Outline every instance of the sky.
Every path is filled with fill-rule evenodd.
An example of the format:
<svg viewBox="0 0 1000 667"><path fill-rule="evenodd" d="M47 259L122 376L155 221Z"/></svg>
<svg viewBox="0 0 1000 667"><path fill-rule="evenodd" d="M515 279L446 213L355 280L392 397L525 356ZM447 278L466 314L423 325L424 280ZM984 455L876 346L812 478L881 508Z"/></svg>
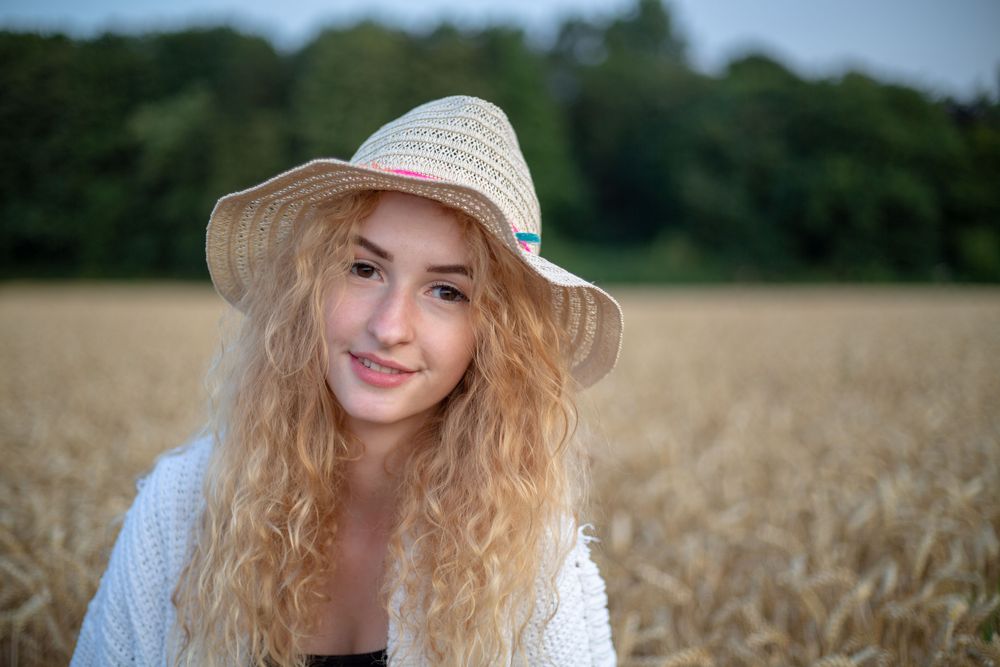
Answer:
<svg viewBox="0 0 1000 667"><path fill-rule="evenodd" d="M849 69L862 70L880 79L910 85L937 95L948 95L966 99L983 92L996 101L1000 95L1000 0L668 0L677 27L688 43L691 62L703 72L715 73L733 58L752 50L774 56L801 75L809 77L835 76ZM370 16L388 24L419 31L446 19L461 26L477 27L492 23L520 25L533 40L543 45L552 37L561 21L571 16L602 20L627 12L634 6L633 0L37 0L0 0L0 27L63 32L88 37L106 30L133 32L225 23L269 37L279 48L293 51L327 25L349 23Z"/></svg>

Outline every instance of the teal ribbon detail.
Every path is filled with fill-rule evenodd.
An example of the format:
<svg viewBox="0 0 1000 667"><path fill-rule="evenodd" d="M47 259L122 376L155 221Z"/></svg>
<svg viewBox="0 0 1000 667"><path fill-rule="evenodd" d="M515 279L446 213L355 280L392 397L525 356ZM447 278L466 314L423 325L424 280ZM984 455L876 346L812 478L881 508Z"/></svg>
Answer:
<svg viewBox="0 0 1000 667"><path fill-rule="evenodd" d="M534 233L528 232L517 232L515 235L517 240L526 242L531 243L540 243L541 240L540 235Z"/></svg>

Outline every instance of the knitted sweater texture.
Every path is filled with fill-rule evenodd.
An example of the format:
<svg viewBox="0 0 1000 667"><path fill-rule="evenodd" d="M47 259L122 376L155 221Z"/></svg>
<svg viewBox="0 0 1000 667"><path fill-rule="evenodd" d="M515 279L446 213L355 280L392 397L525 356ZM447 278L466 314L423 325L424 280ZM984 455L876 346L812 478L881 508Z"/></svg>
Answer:
<svg viewBox="0 0 1000 667"><path fill-rule="evenodd" d="M203 438L161 456L151 473L137 483L138 495L129 510L96 593L88 608L70 667L97 665L169 665L177 651L174 607L170 598L190 554L192 534L204 507L202 482L212 447L211 438ZM533 623L526 634L530 646L524 658L525 664L575 667L615 665L604 582L589 555L586 536L580 531L576 544L560 567L557 579L558 608L538 641L541 623ZM395 651L406 656L413 640L390 620L388 639L390 665L420 665L424 662L409 657L405 663L391 659ZM537 608L551 608L540 599Z"/></svg>

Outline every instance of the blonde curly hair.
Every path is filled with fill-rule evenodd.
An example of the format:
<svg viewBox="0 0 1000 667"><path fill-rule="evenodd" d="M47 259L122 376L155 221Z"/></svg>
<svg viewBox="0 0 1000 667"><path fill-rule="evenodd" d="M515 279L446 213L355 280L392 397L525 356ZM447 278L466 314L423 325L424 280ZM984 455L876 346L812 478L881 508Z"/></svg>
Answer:
<svg viewBox="0 0 1000 667"><path fill-rule="evenodd" d="M555 571L543 569L554 549L568 550L574 510L584 492L582 457L575 437L573 386L549 287L468 215L454 210L470 250L474 286L471 302L476 349L467 372L406 449L398 476L399 500L388 551L382 602L395 625L415 640L410 648L434 664L461 665L516 661L527 643L541 638L525 631L533 618L550 619L556 598ZM240 307L245 314L233 341L225 346L215 367L214 420L215 446L205 481L206 504L192 555L173 594L181 637L177 664L305 665L301 643L310 633L312 612L321 601L320 586L337 565L328 559L328 547L336 541L347 462L358 458L361 446L345 428L345 415L325 382L324 304L331 285L346 275L353 260L353 237L379 201L379 191L345 195L325 205L308 223L298 226L267 265L260 268Z"/></svg>

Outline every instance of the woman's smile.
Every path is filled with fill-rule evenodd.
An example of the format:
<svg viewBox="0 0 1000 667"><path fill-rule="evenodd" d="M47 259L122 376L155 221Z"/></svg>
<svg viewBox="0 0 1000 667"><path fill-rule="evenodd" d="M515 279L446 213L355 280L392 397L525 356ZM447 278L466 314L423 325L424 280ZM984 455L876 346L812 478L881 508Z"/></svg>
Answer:
<svg viewBox="0 0 1000 667"><path fill-rule="evenodd" d="M382 360L376 362L369 356L365 356L349 353L352 363L352 369L362 381L377 387L389 388L399 386L415 375L417 371L407 369L398 365Z"/></svg>

